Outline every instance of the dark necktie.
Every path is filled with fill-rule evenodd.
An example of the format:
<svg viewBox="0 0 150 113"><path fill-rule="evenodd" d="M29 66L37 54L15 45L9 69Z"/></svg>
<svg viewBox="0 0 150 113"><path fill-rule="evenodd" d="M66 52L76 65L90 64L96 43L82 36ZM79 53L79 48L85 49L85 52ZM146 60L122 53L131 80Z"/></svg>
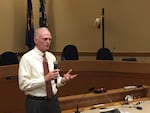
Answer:
<svg viewBox="0 0 150 113"><path fill-rule="evenodd" d="M47 82L46 81L46 85L47 97L50 98L51 98L53 94L52 91L51 81ZM44 72L44 76L48 74L49 72L47 59L46 58L44 53L43 58L43 64Z"/></svg>

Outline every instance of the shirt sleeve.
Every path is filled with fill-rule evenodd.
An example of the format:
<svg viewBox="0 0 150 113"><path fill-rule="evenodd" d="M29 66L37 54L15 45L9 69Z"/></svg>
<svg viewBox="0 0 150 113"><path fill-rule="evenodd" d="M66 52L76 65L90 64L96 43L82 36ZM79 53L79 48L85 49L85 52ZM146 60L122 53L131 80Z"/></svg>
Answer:
<svg viewBox="0 0 150 113"><path fill-rule="evenodd" d="M62 78L59 74L59 77L57 79L57 87L60 87L65 85L66 84L62 83Z"/></svg>

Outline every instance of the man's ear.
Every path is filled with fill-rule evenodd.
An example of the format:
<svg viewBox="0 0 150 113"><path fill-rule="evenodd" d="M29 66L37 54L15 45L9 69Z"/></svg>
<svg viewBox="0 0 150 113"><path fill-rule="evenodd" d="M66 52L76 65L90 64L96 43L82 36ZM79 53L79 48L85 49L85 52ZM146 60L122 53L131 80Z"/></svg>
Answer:
<svg viewBox="0 0 150 113"><path fill-rule="evenodd" d="M37 38L35 38L33 39L35 44L37 43Z"/></svg>

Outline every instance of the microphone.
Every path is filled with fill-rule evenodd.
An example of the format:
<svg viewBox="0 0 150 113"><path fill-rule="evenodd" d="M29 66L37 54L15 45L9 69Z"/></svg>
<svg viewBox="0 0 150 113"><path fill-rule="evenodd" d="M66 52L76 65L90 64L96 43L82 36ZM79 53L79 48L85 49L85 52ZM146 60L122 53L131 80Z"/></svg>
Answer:
<svg viewBox="0 0 150 113"><path fill-rule="evenodd" d="M78 105L77 103L76 110L74 113L80 113L79 108L78 110Z"/></svg>
<svg viewBox="0 0 150 113"><path fill-rule="evenodd" d="M91 88L90 87L89 91L93 91L95 93L102 93L109 101L111 104L113 102L111 98L106 94L106 89L102 88L99 89Z"/></svg>
<svg viewBox="0 0 150 113"><path fill-rule="evenodd" d="M75 112L73 113L80 113L79 108L78 104L79 106L79 104L84 98L86 94L87 93L83 94L77 103Z"/></svg>
<svg viewBox="0 0 150 113"><path fill-rule="evenodd" d="M107 95L106 90L107 89L101 88L97 89L93 88L90 88L89 91L92 91L97 94L98 93L99 93L103 94L106 98L106 100L107 98L109 102L112 103L113 102L111 98ZM107 113L122 113L118 110L120 109L114 108L110 108L112 109L107 108L103 108L99 111L105 113L109 112ZM106 112L103 112L104 109Z"/></svg>
<svg viewBox="0 0 150 113"><path fill-rule="evenodd" d="M103 88L101 88L102 93L109 101L111 104L113 102L111 98L106 94L106 90Z"/></svg>
<svg viewBox="0 0 150 113"><path fill-rule="evenodd" d="M57 69L58 67L58 62L56 61L53 62L54 65L54 69ZM55 83L57 84L57 79L55 79Z"/></svg>
<svg viewBox="0 0 150 113"><path fill-rule="evenodd" d="M88 93L92 91L93 89L94 88L90 88L87 93L84 93L81 97L81 99L80 97L77 103L76 108L76 109L74 113L80 113L79 108L79 103L84 99L87 94Z"/></svg>

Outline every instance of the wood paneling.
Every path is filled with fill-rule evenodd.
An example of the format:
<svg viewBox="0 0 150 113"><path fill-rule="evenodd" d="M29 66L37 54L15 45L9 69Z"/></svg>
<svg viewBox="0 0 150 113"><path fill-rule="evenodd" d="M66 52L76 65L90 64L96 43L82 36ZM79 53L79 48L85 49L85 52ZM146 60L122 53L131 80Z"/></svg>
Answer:
<svg viewBox="0 0 150 113"><path fill-rule="evenodd" d="M65 86L60 88L59 93L60 96L67 95L71 95L75 94L84 93L88 92L88 89L93 87L96 88L100 88L102 87L108 90L108 89L119 88L123 87L126 85L136 85L143 84L150 85L150 71L149 66L150 68L150 63L146 63L130 62L124 62L106 61L62 61L64 62L59 62L58 64L62 74L66 72L69 68L73 69L73 72L78 74L78 75L75 79L70 82Z"/></svg>
<svg viewBox="0 0 150 113"><path fill-rule="evenodd" d="M120 88L126 85L137 85L141 84L150 85L150 73L149 66L150 68L150 63L127 62L106 61L64 61L58 63L58 67L61 69L61 73L63 76L63 73L67 72L68 69L73 69L73 73L77 73L79 75L75 79L69 82L64 86L59 88L58 96L61 97L65 96L76 95L85 93L89 93L89 89L93 87L94 88L99 88L103 87L107 90L118 88ZM17 75L18 71L18 65L9 65L5 66L0 66L0 88L1 92L0 101L1 99L0 106L2 107L0 113L24 113L24 102L25 98L24 93L19 90L18 83Z"/></svg>
<svg viewBox="0 0 150 113"><path fill-rule="evenodd" d="M1 89L0 98L0 107L1 105L0 113L23 113L25 112L21 112L19 111L24 111L24 93L19 90L18 85L17 79L13 79L9 80L11 79L0 78L0 91Z"/></svg>

